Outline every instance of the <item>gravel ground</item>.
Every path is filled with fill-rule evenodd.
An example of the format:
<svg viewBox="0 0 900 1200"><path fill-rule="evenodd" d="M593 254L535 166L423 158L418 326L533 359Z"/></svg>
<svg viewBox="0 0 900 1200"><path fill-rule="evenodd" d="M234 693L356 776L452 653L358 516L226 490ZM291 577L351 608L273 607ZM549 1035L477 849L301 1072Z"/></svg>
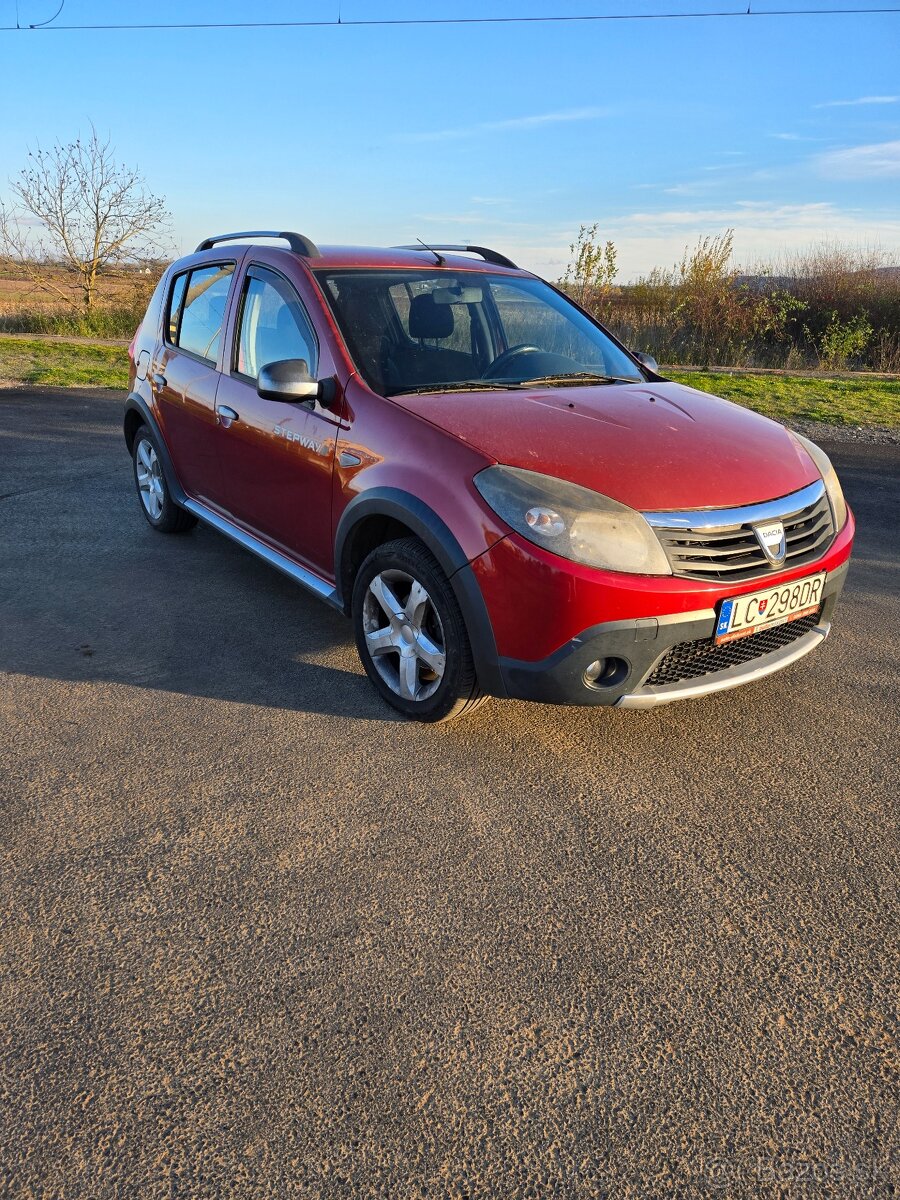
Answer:
<svg viewBox="0 0 900 1200"><path fill-rule="evenodd" d="M100 395L0 394L0 1197L71 1200L286 1197L480 1198L891 1196L899 1189L897 1017L898 578L900 453L890 444L825 441L860 520L856 557L833 636L821 650L776 677L733 693L644 714L493 703L456 727L424 728L393 719L363 677L344 621L226 540L202 528L180 539L154 535L139 514L120 431L121 402Z"/></svg>
<svg viewBox="0 0 900 1200"><path fill-rule="evenodd" d="M900 446L900 429L887 427L867 427L847 425L843 426L830 425L809 421L793 420L787 423L789 427L822 444L849 443Z"/></svg>

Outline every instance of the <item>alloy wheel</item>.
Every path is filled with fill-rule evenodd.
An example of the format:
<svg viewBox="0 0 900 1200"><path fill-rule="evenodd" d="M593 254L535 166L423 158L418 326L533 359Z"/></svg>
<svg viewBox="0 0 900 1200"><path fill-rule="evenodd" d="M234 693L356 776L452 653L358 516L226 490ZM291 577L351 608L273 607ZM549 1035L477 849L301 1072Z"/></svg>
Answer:
<svg viewBox="0 0 900 1200"><path fill-rule="evenodd" d="M424 701L434 695L443 680L446 664L446 645L442 621L424 585L402 569L380 571L369 583L363 603L363 627L366 646L377 671L389 688L406 701Z"/></svg>
<svg viewBox="0 0 900 1200"><path fill-rule="evenodd" d="M138 443L135 462L136 474L140 497L145 510L152 520L158 521L162 513L165 499L164 485L160 461L153 445L148 439L142 438Z"/></svg>

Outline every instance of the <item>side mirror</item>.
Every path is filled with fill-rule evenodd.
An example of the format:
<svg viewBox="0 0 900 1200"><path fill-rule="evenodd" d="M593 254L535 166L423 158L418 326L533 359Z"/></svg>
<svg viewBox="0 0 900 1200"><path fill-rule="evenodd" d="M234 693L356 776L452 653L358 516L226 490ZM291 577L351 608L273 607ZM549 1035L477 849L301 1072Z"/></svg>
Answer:
<svg viewBox="0 0 900 1200"><path fill-rule="evenodd" d="M642 365L652 372L659 373L659 367L657 361L652 355L642 352L634 352L633 356Z"/></svg>
<svg viewBox="0 0 900 1200"><path fill-rule="evenodd" d="M334 397L334 380L327 379L320 382L311 376L307 361L303 359L287 359L269 363L260 370L257 381L257 392L263 398L291 402L318 401L326 408L330 407Z"/></svg>

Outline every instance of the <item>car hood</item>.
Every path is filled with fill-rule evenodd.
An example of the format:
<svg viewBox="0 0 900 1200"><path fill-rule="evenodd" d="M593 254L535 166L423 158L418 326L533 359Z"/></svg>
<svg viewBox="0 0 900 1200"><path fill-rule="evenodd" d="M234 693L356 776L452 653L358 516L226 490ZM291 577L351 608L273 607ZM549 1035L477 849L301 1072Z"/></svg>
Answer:
<svg viewBox="0 0 900 1200"><path fill-rule="evenodd" d="M820 478L809 456L781 425L721 398L674 383L650 383L394 396L393 401L444 429L501 463L558 477L602 493L642 511L738 506L781 497Z"/></svg>

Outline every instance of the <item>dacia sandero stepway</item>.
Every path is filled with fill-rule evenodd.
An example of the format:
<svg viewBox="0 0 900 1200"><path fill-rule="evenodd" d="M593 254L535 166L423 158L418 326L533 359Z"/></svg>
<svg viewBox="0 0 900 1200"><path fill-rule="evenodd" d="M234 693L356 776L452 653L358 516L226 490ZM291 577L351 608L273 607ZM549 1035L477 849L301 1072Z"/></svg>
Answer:
<svg viewBox="0 0 900 1200"><path fill-rule="evenodd" d="M485 246L319 247L301 234L258 231L212 237L166 270L130 347L131 371L123 426L142 512L154 530L179 534L201 521L238 542L351 618L362 665L382 698L407 717L431 722L461 716L489 696L642 709L755 681L802 657L825 640L848 566L855 525L828 457L812 442L745 408L663 379L651 358L630 352L563 293Z"/></svg>

